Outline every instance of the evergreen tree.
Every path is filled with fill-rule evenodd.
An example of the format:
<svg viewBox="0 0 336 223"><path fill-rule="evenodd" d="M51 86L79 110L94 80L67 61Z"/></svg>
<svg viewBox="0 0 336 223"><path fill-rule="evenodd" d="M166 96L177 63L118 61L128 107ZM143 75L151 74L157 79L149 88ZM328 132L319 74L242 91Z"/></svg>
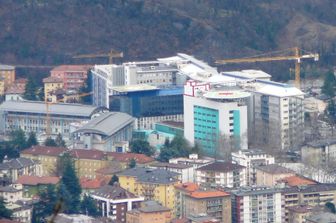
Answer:
<svg viewBox="0 0 336 223"><path fill-rule="evenodd" d="M56 138L55 141L56 145L59 147L66 147L65 141L63 139L61 134L59 133Z"/></svg>
<svg viewBox="0 0 336 223"><path fill-rule="evenodd" d="M336 107L335 103L333 99L331 99L328 104L327 109L327 114L330 120L333 124L336 122Z"/></svg>
<svg viewBox="0 0 336 223"><path fill-rule="evenodd" d="M100 216L100 214L97 208L97 207L96 203L92 197L85 195L84 194L83 200L81 202L81 213L87 215L91 216L96 217Z"/></svg>
<svg viewBox="0 0 336 223"><path fill-rule="evenodd" d="M62 175L61 182L64 185L71 196L71 208L72 213L77 213L79 209L80 201L80 196L82 191L81 188L78 177L77 177L73 161L72 159L68 160L65 160L64 167Z"/></svg>
<svg viewBox="0 0 336 223"><path fill-rule="evenodd" d="M62 176L62 175L64 171L65 164L72 162L72 158L70 154L66 152L67 153L63 153L59 158L56 165L56 170L55 174L58 176Z"/></svg>
<svg viewBox="0 0 336 223"><path fill-rule="evenodd" d="M128 166L130 168L135 168L136 166L136 160L133 158L132 158L129 163Z"/></svg>
<svg viewBox="0 0 336 223"><path fill-rule="evenodd" d="M333 71L330 71L326 74L324 82L322 89L322 93L331 97L334 97L335 95L335 93L336 79L334 74Z"/></svg>
<svg viewBox="0 0 336 223"><path fill-rule="evenodd" d="M6 208L4 199L2 198L4 197L0 197L0 218L11 219L12 215L12 211L11 210Z"/></svg>
<svg viewBox="0 0 336 223"><path fill-rule="evenodd" d="M327 202L325 205L325 206L330 212L335 214L336 213L336 209L334 204L330 202Z"/></svg>
<svg viewBox="0 0 336 223"><path fill-rule="evenodd" d="M56 205L57 199L56 193L56 189L54 185L48 185L46 189L40 190L38 194L40 198L38 202L33 206L33 217L32 222L41 223L39 222L44 222L44 219L52 214Z"/></svg>
<svg viewBox="0 0 336 223"><path fill-rule="evenodd" d="M20 151L28 147L27 146L27 145L25 133L22 129L18 129L13 131L10 133L10 142L12 146L13 149Z"/></svg>
<svg viewBox="0 0 336 223"><path fill-rule="evenodd" d="M153 147L151 146L150 146L149 142L140 139L136 139L131 142L130 145L131 152L140 154L144 154L148 156L152 156L153 155L155 151Z"/></svg>
<svg viewBox="0 0 336 223"><path fill-rule="evenodd" d="M24 99L29 100L37 100L37 95L36 97L37 89L37 85L35 81L32 77L29 77L26 85L24 95L23 94Z"/></svg>
<svg viewBox="0 0 336 223"><path fill-rule="evenodd" d="M109 182L109 185L113 186L115 184L113 183L119 182L119 180L118 176L117 176L114 174Z"/></svg>
<svg viewBox="0 0 336 223"><path fill-rule="evenodd" d="M167 162L170 160L169 159L177 157L187 157L190 153L195 152L197 152L193 150L199 150L199 148L198 146L193 148L191 148L185 138L179 135L178 135L174 137L174 138L170 143L169 140L166 140L163 147L161 149L160 154L158 158L158 160L163 162Z"/></svg>
<svg viewBox="0 0 336 223"><path fill-rule="evenodd" d="M44 143L45 146L57 147L57 142L56 144L55 140L50 137L46 138L46 139Z"/></svg>
<svg viewBox="0 0 336 223"><path fill-rule="evenodd" d="M38 144L35 132L30 132L26 143L26 147L29 148L35 145L39 145Z"/></svg>
<svg viewBox="0 0 336 223"><path fill-rule="evenodd" d="M73 200L73 196L70 193L67 188L64 184L65 183L61 182L58 188L58 199L61 204L61 211L65 213L70 214L78 213L78 209L74 208L73 207L74 204L72 198ZM78 205L76 204L75 204L76 206Z"/></svg>

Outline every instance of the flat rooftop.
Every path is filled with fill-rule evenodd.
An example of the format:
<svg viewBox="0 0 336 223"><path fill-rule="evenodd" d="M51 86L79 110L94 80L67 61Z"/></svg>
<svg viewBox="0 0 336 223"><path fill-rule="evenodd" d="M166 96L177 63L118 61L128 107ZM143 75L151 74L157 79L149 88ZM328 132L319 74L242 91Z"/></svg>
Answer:
<svg viewBox="0 0 336 223"><path fill-rule="evenodd" d="M89 118L96 112L98 112L99 108L94 106L84 105L80 104L62 103L58 103L49 105L49 113L52 115L77 116ZM5 112L27 113L31 113L40 114L46 115L47 111L46 110L46 106L45 102L39 101L4 101L0 106L0 111Z"/></svg>
<svg viewBox="0 0 336 223"><path fill-rule="evenodd" d="M139 84L135 85L128 85L118 86L112 87L112 90L115 91L122 93L130 92L147 91L156 90L160 89L156 86L154 86L146 84Z"/></svg>

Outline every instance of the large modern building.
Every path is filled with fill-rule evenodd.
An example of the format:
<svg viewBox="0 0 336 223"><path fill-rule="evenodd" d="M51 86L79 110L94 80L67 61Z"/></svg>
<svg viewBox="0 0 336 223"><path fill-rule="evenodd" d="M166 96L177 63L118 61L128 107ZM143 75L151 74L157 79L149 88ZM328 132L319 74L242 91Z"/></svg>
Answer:
<svg viewBox="0 0 336 223"><path fill-rule="evenodd" d="M281 190L273 188L257 187L243 187L236 190L231 191L232 204L232 223L271 223L269 222L279 223L283 222L285 213L284 210L283 201L282 197Z"/></svg>
<svg viewBox="0 0 336 223"><path fill-rule="evenodd" d="M244 91L235 86L220 86L207 84L194 81L189 81L185 84L184 93L184 135L187 140L193 144L198 143L206 155L211 156L228 156L224 150L237 149L247 149L247 110L248 112L247 101L250 97L250 93Z"/></svg>
<svg viewBox="0 0 336 223"><path fill-rule="evenodd" d="M252 95L250 102L249 117L249 135L250 143L257 145L266 145L271 148L286 150L297 149L304 139L303 133L304 125L304 116L303 99L304 93L300 90L290 85L271 81L264 75L265 78L255 76L252 71L237 71L235 72L226 72L220 73L226 78L230 78L239 83L241 87L250 92Z"/></svg>
<svg viewBox="0 0 336 223"><path fill-rule="evenodd" d="M246 167L246 181L248 186L255 185L256 185L257 178L256 171L256 167L263 165L275 164L274 163L274 157L260 150L239 150L241 151L231 153L231 156L232 162L240 165Z"/></svg>
<svg viewBox="0 0 336 223"><path fill-rule="evenodd" d="M115 112L106 112L108 113L103 113L91 120L89 122L72 133L73 137L73 142L74 148L96 149L104 151L114 151L121 152L124 150L118 150L121 142L126 142L130 141L132 137L132 133L134 126L134 119L129 115L125 113Z"/></svg>
<svg viewBox="0 0 336 223"><path fill-rule="evenodd" d="M132 85L127 86L113 87L113 94L110 98L110 110L126 113L136 118L135 129L154 129L155 123L163 121L183 121L183 88L179 87L173 87L159 88L149 85Z"/></svg>
<svg viewBox="0 0 336 223"><path fill-rule="evenodd" d="M49 128L50 135L62 134L64 140L68 140L70 136L70 123L79 122L86 120L90 120L92 116L100 112L102 109L97 107L78 104L69 104L61 103L49 105L49 119L48 121L46 104L44 102L32 101L6 101L0 105L0 132L3 134L7 134L11 131L20 128L28 134L30 132L35 132L37 136L45 135L47 128Z"/></svg>

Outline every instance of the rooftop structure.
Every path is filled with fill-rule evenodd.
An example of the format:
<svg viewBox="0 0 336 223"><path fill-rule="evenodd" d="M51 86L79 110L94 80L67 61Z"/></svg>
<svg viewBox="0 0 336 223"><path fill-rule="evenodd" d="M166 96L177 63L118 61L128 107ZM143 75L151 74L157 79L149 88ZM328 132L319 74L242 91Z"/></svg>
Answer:
<svg viewBox="0 0 336 223"><path fill-rule="evenodd" d="M178 181L177 176L178 178L178 174L168 171L160 169L158 169L140 168L136 167L137 168L127 169L117 174L119 176L131 176L136 177L138 182L144 183L157 184L170 184Z"/></svg>
<svg viewBox="0 0 336 223"><path fill-rule="evenodd" d="M44 185L52 184L54 185L59 183L60 179L59 177L55 177L43 176L42 177L36 176L29 176L25 175L20 177L19 177L16 183L24 185L33 186L40 185Z"/></svg>
<svg viewBox="0 0 336 223"><path fill-rule="evenodd" d="M67 148L57 147L42 146L36 145L38 146L33 146L30 148L26 149L21 152L21 154L39 155L52 156L58 156L63 153L67 151Z"/></svg>
<svg viewBox="0 0 336 223"><path fill-rule="evenodd" d="M15 69L15 67L10 65L0 64L0 70L11 70Z"/></svg>
<svg viewBox="0 0 336 223"><path fill-rule="evenodd" d="M291 187L296 186L312 185L317 184L317 182L313 180L300 176L289 176L291 177L286 177L280 180L280 183L283 183Z"/></svg>
<svg viewBox="0 0 336 223"><path fill-rule="evenodd" d="M306 218L306 222L309 223L335 223L336 221L336 214L331 213L327 212L320 212L322 213L317 213L310 216Z"/></svg>
<svg viewBox="0 0 336 223"><path fill-rule="evenodd" d="M224 162L216 161L218 162L211 163L204 166L198 168L197 170L204 171L222 172L229 172L234 170L243 169L244 167L240 165L231 163L232 162Z"/></svg>
<svg viewBox="0 0 336 223"><path fill-rule="evenodd" d="M259 166L255 168L261 170L264 172L270 173L273 174L291 173L293 173L293 171L287 168L281 166L277 164L271 164L269 165Z"/></svg>

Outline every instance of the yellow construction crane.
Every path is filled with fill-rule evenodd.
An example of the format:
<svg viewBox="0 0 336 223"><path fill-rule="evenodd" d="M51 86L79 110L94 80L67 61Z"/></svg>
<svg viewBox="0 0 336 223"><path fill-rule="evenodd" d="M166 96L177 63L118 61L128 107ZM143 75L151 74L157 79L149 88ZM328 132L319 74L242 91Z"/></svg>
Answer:
<svg viewBox="0 0 336 223"><path fill-rule="evenodd" d="M261 57L256 57L258 56L245 58L230 59L216 60L215 63L218 64L240 63L246 63L261 62L276 61L295 60L295 86L300 89L300 64L302 59L305 59L312 58L316 61L320 60L319 59L319 55L316 53L308 53L303 55L301 54L301 50L297 47L293 48L288 49L292 51L294 55L284 56Z"/></svg>
<svg viewBox="0 0 336 223"><path fill-rule="evenodd" d="M109 59L109 64L112 64L113 62L113 58L122 58L123 56L123 52L120 52L114 51L112 48L109 53L92 54L83 54L75 56L72 57L76 59L87 58L91 58L108 57Z"/></svg>
<svg viewBox="0 0 336 223"><path fill-rule="evenodd" d="M60 98L62 99L58 99L54 102L51 102L45 101L46 109L46 136L49 137L51 133L50 124L50 111L49 109L51 105L56 104L59 102L64 102L65 100L65 98ZM90 93L85 93L74 95L76 97L82 97L93 94L93 92L88 92Z"/></svg>

